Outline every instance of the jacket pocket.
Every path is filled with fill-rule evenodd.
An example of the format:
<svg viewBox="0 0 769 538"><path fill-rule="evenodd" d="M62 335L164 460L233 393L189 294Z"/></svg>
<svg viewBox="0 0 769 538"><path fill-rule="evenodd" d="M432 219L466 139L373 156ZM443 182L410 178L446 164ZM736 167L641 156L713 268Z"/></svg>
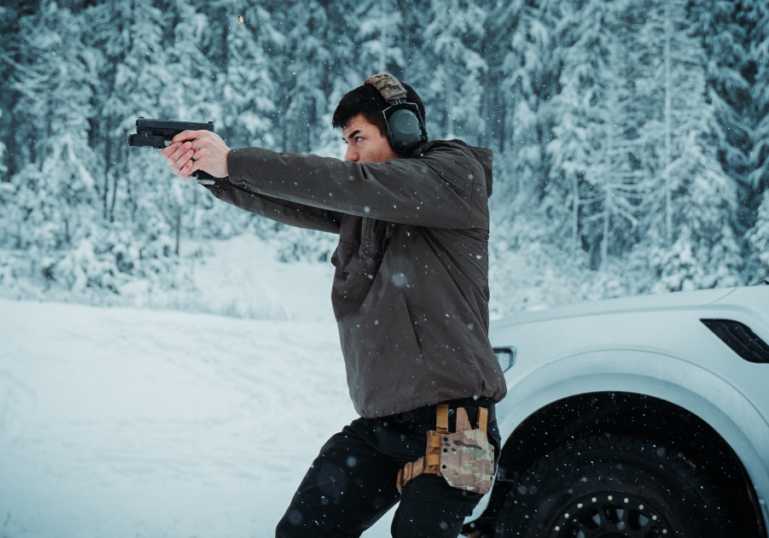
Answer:
<svg viewBox="0 0 769 538"><path fill-rule="evenodd" d="M369 293L380 269L384 255L385 247L385 239L388 223L382 221L363 218L360 222L360 229L352 230L352 234L360 233L359 237L341 237L337 248L332 256L331 262L336 267L332 295L332 301L337 321L345 319L359 310Z"/></svg>
<svg viewBox="0 0 769 538"><path fill-rule="evenodd" d="M362 218L358 229L354 229L340 237L339 243L331 258L331 262L339 271L365 275L376 273L381 265L385 250L385 244L395 226L384 221Z"/></svg>

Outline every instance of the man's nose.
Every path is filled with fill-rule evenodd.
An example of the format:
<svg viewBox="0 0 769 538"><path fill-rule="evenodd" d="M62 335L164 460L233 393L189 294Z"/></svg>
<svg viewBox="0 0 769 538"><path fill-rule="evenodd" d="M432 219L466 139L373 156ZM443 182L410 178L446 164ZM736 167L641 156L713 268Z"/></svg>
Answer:
<svg viewBox="0 0 769 538"><path fill-rule="evenodd" d="M356 149L352 146L348 144L347 149L345 155L345 161L349 161L358 162L359 158L359 154Z"/></svg>

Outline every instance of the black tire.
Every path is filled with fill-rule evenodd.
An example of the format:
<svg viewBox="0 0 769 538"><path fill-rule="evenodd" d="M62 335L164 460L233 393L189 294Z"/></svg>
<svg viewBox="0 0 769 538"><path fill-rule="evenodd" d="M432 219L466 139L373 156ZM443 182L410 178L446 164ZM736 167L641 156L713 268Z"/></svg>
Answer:
<svg viewBox="0 0 769 538"><path fill-rule="evenodd" d="M514 483L500 515L497 530L503 537L550 538L661 538L665 537L704 538L725 537L721 509L706 481L697 471L695 465L678 453L670 454L665 448L643 440L614 436L580 440L561 447L543 457Z"/></svg>

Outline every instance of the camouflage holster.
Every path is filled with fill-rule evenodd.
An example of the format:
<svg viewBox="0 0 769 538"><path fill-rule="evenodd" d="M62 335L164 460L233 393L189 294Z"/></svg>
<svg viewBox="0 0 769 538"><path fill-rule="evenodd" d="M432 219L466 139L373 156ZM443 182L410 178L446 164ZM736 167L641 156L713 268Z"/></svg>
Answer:
<svg viewBox="0 0 769 538"><path fill-rule="evenodd" d="M456 426L454 434L448 432L448 405L442 404L437 406L436 430L429 431L427 437L427 448L425 457L407 464L398 474L397 484L399 492L410 480L423 473L436 474L443 477L451 487L483 494L490 492L494 468L494 448L487 440L488 409L482 407L478 408L478 429L472 429L466 410L461 407L457 409Z"/></svg>

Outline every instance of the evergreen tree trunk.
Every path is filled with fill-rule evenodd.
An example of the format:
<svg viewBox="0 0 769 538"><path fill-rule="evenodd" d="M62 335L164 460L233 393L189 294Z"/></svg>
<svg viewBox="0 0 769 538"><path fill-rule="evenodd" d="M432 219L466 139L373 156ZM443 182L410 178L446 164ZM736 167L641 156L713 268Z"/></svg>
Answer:
<svg viewBox="0 0 769 538"><path fill-rule="evenodd" d="M672 162L672 95L673 91L671 69L671 44L673 29L667 1L663 0L664 18L664 43L663 54L665 83L664 88L665 93L664 100L664 147L662 171L664 180L665 208L665 236L667 248L672 245L673 229L673 210L671 176L670 166Z"/></svg>
<svg viewBox="0 0 769 538"><path fill-rule="evenodd" d="M604 199L603 226L601 245L601 268L606 267L608 255L610 238L610 229L611 217L614 211L612 193L612 182L609 180L605 182L603 195ZM606 169L610 171L612 164L612 158L614 150L613 130L613 118L607 118L606 125L607 132L606 155Z"/></svg>
<svg viewBox="0 0 769 538"><path fill-rule="evenodd" d="M118 189L118 174L115 174L114 177L112 191L112 195L110 207L109 212L109 222L112 223L114 222L115 208Z"/></svg>
<svg viewBox="0 0 769 538"><path fill-rule="evenodd" d="M111 118L107 117L107 122L105 146L105 164L104 179L103 202L103 219L108 221L108 205L109 183L109 178L111 167Z"/></svg>
<svg viewBox="0 0 769 538"><path fill-rule="evenodd" d="M576 257L578 245L579 227L579 210L580 206L579 189L579 181L577 175L572 175L572 219L571 226L572 230L571 245L571 249L572 257Z"/></svg>
<svg viewBox="0 0 769 538"><path fill-rule="evenodd" d="M179 256L180 241L181 223L181 214L182 208L179 206L176 214L175 225L175 247L174 251L176 256Z"/></svg>

